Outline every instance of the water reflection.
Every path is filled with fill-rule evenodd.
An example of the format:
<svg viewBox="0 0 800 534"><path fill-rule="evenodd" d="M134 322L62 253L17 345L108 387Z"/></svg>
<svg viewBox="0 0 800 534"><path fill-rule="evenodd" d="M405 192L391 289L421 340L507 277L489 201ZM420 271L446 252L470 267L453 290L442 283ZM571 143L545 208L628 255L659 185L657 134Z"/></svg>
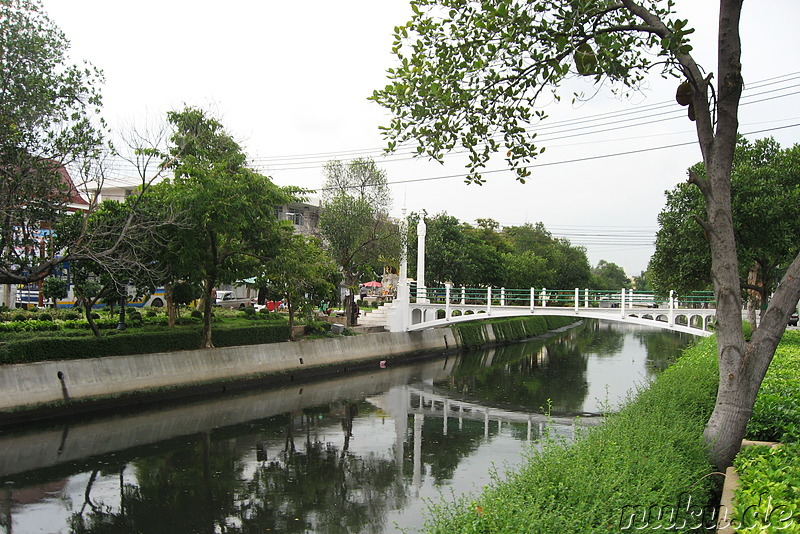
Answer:
<svg viewBox="0 0 800 534"><path fill-rule="evenodd" d="M437 498L440 491L477 489L488 481L491 467L518 462L521 452L540 437L547 424L552 431L569 438L576 421L568 415L599 409L598 395L616 401L633 385L667 365L687 339L673 334L588 323L550 339L397 367L315 383L225 397L110 418L97 418L67 425L39 427L0 434L0 532L147 533L277 532L374 533L398 531L398 526L415 528L421 525L425 498ZM553 418L543 417L541 409L550 399Z"/></svg>

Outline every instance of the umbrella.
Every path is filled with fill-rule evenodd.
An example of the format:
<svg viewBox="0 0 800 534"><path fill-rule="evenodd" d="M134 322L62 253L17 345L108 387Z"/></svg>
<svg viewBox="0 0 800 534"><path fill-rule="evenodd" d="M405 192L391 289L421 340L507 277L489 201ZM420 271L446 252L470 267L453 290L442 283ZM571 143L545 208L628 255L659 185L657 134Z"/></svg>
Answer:
<svg viewBox="0 0 800 534"><path fill-rule="evenodd" d="M379 282L375 281L371 281L363 284L361 284L365 287L375 288L382 287L382 284Z"/></svg>

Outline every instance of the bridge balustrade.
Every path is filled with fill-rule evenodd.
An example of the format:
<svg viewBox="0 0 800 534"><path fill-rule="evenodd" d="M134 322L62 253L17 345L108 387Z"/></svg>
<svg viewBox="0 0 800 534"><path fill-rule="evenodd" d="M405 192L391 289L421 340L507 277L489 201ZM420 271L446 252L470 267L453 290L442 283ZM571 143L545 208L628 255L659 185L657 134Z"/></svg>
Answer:
<svg viewBox="0 0 800 534"><path fill-rule="evenodd" d="M701 335L710 335L715 319L715 307L713 292L695 292L685 295L675 295L672 291L666 299L651 292L622 289L618 291L580 289L565 290L541 288L471 288L446 285L418 288L412 284L409 289L409 302L396 302L395 314L405 314L406 320L394 322L403 325L402 330L416 330L430 328L453 322L473 320L488 316L503 317L530 315L574 315L578 317L595 318L649 325Z"/></svg>

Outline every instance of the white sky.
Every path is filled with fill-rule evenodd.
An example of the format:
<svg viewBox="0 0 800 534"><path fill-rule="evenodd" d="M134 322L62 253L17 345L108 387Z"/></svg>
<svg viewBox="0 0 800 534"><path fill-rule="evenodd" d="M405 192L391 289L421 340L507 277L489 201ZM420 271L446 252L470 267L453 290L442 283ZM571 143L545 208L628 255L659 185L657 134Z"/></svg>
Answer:
<svg viewBox="0 0 800 534"><path fill-rule="evenodd" d="M103 0L43 0L46 11L72 42L72 61L87 60L105 72L104 116L114 130L164 119L166 111L192 105L210 110L245 148L255 166L279 184L315 188L322 185L321 165L328 159L372 155L388 175L394 195L394 216L404 204L409 211L444 212L474 224L475 218L491 218L506 226L541 221L554 235L567 237L573 244L586 246L593 266L601 259L620 264L630 276L640 274L649 260L665 191L684 179L686 168L700 160L692 125L677 104L634 115L617 115L615 120L638 117L637 121L599 126L597 114L627 112L673 101L677 80L663 80L654 72L649 89L632 101L615 99L607 90L577 108L567 103L546 107L551 117L541 127L540 139L551 139L537 169L525 185L517 183L510 172L491 173L483 187L463 184L463 164L456 155L444 165L398 156L384 159L378 126L388 122L382 109L365 98L386 84L385 71L394 64L390 51L393 27L409 20L408 0L308 0L304 2L280 2L273 0L140 0L132 3ZM744 75L747 86L743 102L760 101L741 107L741 133L800 124L800 97L796 94L800 71L796 22L800 17L800 0L752 0L744 4L742 30ZM698 30L693 40L696 58L710 71L715 70L714 48L716 13L713 0L677 0L679 12ZM797 143L800 127L791 127L748 136L754 138L772 135L785 147ZM690 142L687 146L572 163L566 161ZM454 178L403 183L395 182L447 176ZM557 126L564 120L587 122Z"/></svg>

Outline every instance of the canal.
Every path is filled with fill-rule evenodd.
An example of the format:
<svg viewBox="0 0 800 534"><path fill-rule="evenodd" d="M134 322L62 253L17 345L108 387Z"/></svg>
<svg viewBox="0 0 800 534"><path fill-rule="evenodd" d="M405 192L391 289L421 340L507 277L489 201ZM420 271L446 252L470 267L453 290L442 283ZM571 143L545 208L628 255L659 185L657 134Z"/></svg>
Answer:
<svg viewBox="0 0 800 534"><path fill-rule="evenodd" d="M252 533L275 532L330 533L392 533L423 526L428 501L476 490L491 481L491 472L512 468L526 450L538 446L544 435L569 439L578 428L600 423L599 413L619 406L626 397L671 363L692 337L658 330L588 321L544 340L379 368L369 372L279 388L163 405L155 408L0 431L0 533Z"/></svg>

